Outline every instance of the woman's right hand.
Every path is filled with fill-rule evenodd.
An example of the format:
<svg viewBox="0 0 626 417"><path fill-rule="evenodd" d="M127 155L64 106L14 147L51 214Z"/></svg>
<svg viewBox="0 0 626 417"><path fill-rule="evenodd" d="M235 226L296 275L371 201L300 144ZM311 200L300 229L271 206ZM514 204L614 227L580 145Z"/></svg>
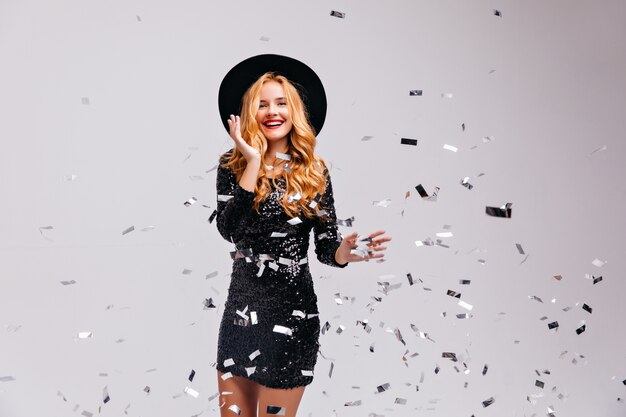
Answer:
<svg viewBox="0 0 626 417"><path fill-rule="evenodd" d="M261 156L259 151L245 142L241 135L240 118L237 114L237 116L231 114L229 119L227 120L229 127L229 132L231 137L235 143L236 147L242 154L248 163L255 161L261 162Z"/></svg>

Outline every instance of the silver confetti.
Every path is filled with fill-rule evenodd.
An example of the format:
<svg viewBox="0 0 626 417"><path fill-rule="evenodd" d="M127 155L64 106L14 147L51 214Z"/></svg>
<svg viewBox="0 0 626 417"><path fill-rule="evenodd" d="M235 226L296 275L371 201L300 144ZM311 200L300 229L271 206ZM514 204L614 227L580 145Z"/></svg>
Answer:
<svg viewBox="0 0 626 417"><path fill-rule="evenodd" d="M410 90L409 93L410 96L422 96L423 92L422 90Z"/></svg>
<svg viewBox="0 0 626 417"><path fill-rule="evenodd" d="M252 353L249 356L250 360L253 360L262 353L258 349L256 350Z"/></svg>
<svg viewBox="0 0 626 417"><path fill-rule="evenodd" d="M464 177L460 182L461 185L465 187L469 190L472 190L473 186L473 185L469 183L469 178L471 177Z"/></svg>
<svg viewBox="0 0 626 417"><path fill-rule="evenodd" d="M193 197L191 198L185 202L184 203L185 206L188 207L192 205L197 202L197 198L195 197Z"/></svg>
<svg viewBox="0 0 626 417"><path fill-rule="evenodd" d="M103 389L103 403L105 404L110 401L110 397L109 395L107 386L106 385Z"/></svg>
<svg viewBox="0 0 626 417"><path fill-rule="evenodd" d="M125 229L122 233L122 235L124 235L129 233L135 230L134 226L130 226L129 228Z"/></svg>
<svg viewBox="0 0 626 417"><path fill-rule="evenodd" d="M241 415L241 410L237 405L233 404L228 409L234 412L238 415Z"/></svg>
<svg viewBox="0 0 626 417"><path fill-rule="evenodd" d="M496 400L492 397L490 397L490 398L482 402L483 407L487 407L494 403L495 401Z"/></svg>
<svg viewBox="0 0 626 417"><path fill-rule="evenodd" d="M195 398L198 398L199 394L199 392L195 390L194 389L189 387L185 387L184 392L185 393Z"/></svg>
<svg viewBox="0 0 626 417"><path fill-rule="evenodd" d="M345 18L345 13L337 11L332 10L330 13L331 16L341 18Z"/></svg>
<svg viewBox="0 0 626 417"><path fill-rule="evenodd" d="M457 152L458 150L458 148L454 146L446 144L444 144L443 147L443 149L449 150L453 152Z"/></svg>
<svg viewBox="0 0 626 417"><path fill-rule="evenodd" d="M277 415L284 416L286 412L286 408L284 407L278 406L268 405L266 411L267 415Z"/></svg>
<svg viewBox="0 0 626 417"><path fill-rule="evenodd" d="M592 262L593 265L600 268L601 267L602 267L608 262L604 261L603 261L597 258L595 258Z"/></svg>

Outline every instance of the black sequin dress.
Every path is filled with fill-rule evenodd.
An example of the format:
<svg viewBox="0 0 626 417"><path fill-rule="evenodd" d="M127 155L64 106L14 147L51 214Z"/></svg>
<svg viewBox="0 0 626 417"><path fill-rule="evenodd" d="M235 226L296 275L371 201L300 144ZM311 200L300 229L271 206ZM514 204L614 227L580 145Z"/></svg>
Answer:
<svg viewBox="0 0 626 417"><path fill-rule="evenodd" d="M301 222L291 221L278 201L285 193L285 178L276 178L277 187L272 186L271 194L261 203L258 214L253 207L254 193L244 189L237 183L235 174L232 170L218 166L217 175L217 227L223 238L235 244L236 251L230 254L233 259L232 274L219 331L216 369L222 372L244 377L268 387L285 389L308 385L313 381L313 373L319 347L320 322L316 296L308 261L310 230L314 231L315 252L319 261L335 267L343 268L349 264L338 264L335 260L335 252L342 240L337 228L333 194L330 176L326 169L326 190L318 201L317 209L324 209L327 214L309 218L302 213L298 216Z"/></svg>

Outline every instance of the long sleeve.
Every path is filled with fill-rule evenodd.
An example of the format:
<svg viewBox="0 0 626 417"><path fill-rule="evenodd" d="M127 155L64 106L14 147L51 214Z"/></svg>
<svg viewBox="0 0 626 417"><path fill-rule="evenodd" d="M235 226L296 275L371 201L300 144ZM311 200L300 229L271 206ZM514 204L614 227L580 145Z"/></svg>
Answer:
<svg viewBox="0 0 626 417"><path fill-rule="evenodd" d="M216 186L217 190L217 228L223 238L233 243L237 243L243 236L251 214L255 193L244 189L237 183L235 173L231 170L218 165Z"/></svg>
<svg viewBox="0 0 626 417"><path fill-rule="evenodd" d="M342 268L346 267L348 263L342 265L336 262L335 257L335 253L341 242L342 238L338 230L337 223L337 219L334 206L334 200L330 173L326 170L326 190L320 201L322 208L326 211L326 215L322 217L316 217L314 225L314 235L315 251L318 260L322 263L335 267Z"/></svg>

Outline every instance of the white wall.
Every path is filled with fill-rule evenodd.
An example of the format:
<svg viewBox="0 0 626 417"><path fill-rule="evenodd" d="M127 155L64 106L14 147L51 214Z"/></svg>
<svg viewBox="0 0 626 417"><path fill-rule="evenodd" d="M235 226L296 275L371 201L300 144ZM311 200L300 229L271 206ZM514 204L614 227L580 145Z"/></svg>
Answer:
<svg viewBox="0 0 626 417"><path fill-rule="evenodd" d="M341 271L316 262L312 266L322 320L333 327L320 340L325 357L334 359L334 372L329 379L330 360L319 358L314 381L304 393L299 416L543 416L553 407L556 416L625 416L624 302L625 205L626 4L618 0L494 2L488 1L273 1L0 1L0 201L0 413L3 417L88 415L117 416L213 416L218 414L215 361L217 331L230 273L230 246L207 221L216 204L215 167L218 155L232 146L217 112L217 91L224 74L239 61L260 53L280 53L300 59L316 70L326 87L330 110L316 151L331 163L338 217L356 217L354 229L364 235L383 227L392 238L383 263L356 263ZM451 248L415 246L449 224L455 237L441 239ZM484 206L498 206L512 202L512 219L487 217ZM422 201L413 187L440 188L437 202ZM462 309L446 290L459 291L472 310ZM376 282L402 285L384 295ZM400 137L418 138L418 147L400 145ZM417 337L410 324L429 334L435 343ZM202 300L212 297L219 309L203 310ZM355 323L366 318L373 328L369 335ZM187 385L200 393L198 399L182 393ZM355 302L334 303L337 291ZM375 207L372 201L392 199L390 207ZM391 390L374 395L377 386L390 382ZM467 175L474 187L471 191L458 184ZM460 362L442 358L442 352L455 352ZM406 273L424 282L409 287ZM79 332L93 332L93 338L75 340ZM330 16L331 9L346 13L345 20ZM397 327L406 342L406 348L392 333ZM586 320L586 332L576 335L580 320ZM423 89L422 97L409 97L411 89ZM189 208L182 203L193 196L199 201ZM103 405L103 387L107 387L111 400ZM595 286L586 274L604 277ZM481 403L492 396L496 402L484 409ZM459 147L456 153L443 149L444 143ZM528 255L527 261L515 248L518 242ZM551 321L559 321L558 332L547 328ZM591 264L595 258L608 262L600 268ZM197 372L193 383L186 380L192 368ZM368 309L373 296L383 301ZM592 315L582 309L584 302L593 308ZM361 399L361 406L343 406Z"/></svg>

